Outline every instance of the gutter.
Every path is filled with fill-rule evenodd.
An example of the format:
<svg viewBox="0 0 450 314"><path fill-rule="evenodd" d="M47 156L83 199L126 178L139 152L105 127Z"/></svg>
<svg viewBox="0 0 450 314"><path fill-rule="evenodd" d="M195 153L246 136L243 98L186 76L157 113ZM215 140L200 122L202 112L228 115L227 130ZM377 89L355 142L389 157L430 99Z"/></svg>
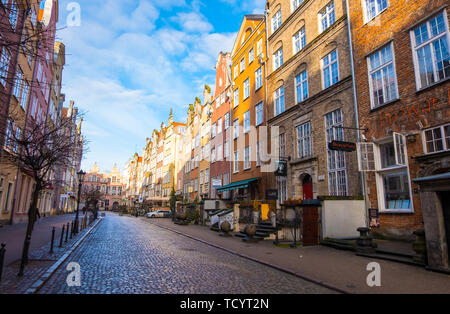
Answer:
<svg viewBox="0 0 450 314"><path fill-rule="evenodd" d="M350 59L352 77L353 95L354 108L356 128L360 128L358 107L357 92L355 77L355 71L353 49L352 42L351 25L349 5L349 1L345 0L347 19L347 24L349 45ZM366 226L369 226L368 207L365 184L365 176L364 172L360 172L362 193L364 197L365 203L364 201L365 206ZM356 136L357 142L360 142L361 140L359 131L357 131Z"/></svg>

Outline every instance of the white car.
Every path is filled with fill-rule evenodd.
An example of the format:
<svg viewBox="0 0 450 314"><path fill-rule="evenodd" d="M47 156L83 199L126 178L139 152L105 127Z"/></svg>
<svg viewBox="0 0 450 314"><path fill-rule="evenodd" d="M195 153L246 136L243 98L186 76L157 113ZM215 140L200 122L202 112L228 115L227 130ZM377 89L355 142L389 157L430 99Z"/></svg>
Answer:
<svg viewBox="0 0 450 314"><path fill-rule="evenodd" d="M156 211L147 213L146 216L148 218L162 218L169 217L170 215L170 211L168 210L158 210Z"/></svg>

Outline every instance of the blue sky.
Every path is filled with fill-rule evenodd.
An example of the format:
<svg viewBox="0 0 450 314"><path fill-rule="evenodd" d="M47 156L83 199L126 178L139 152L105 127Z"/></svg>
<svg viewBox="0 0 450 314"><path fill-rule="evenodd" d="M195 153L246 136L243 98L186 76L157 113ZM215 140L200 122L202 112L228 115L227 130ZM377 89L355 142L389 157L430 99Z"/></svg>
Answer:
<svg viewBox="0 0 450 314"><path fill-rule="evenodd" d="M72 1L60 0L60 9L57 38L66 45L66 66L63 73L63 91L66 95L66 107L71 99L86 114L83 131L89 142L89 151L85 156L82 166L84 170L89 170L96 161L102 171L111 170L115 162L122 169L129 158L136 152L141 152L146 138L151 136L153 129L158 129L162 121L166 122L172 107L176 121L185 122L187 107L197 95L202 99L203 85L207 84L214 88L215 72L213 68L220 51L230 51L244 15L264 12L265 0L191 0L78 0L81 8L81 27L66 27L66 19L69 13L66 6Z"/></svg>

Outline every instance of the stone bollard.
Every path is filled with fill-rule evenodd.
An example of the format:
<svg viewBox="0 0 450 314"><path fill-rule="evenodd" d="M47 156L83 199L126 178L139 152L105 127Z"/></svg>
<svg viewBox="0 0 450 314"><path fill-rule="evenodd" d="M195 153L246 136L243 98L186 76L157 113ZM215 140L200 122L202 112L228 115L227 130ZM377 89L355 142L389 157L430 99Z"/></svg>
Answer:
<svg viewBox="0 0 450 314"><path fill-rule="evenodd" d="M232 237L229 232L231 231L231 224L226 220L220 224L220 228L222 232L218 234L220 235L218 236L227 237Z"/></svg>
<svg viewBox="0 0 450 314"><path fill-rule="evenodd" d="M55 235L56 229L54 226L52 229L51 243L50 248L50 254L53 254L54 242Z"/></svg>
<svg viewBox="0 0 450 314"><path fill-rule="evenodd" d="M416 237L416 238L412 245L413 249L416 253L417 254L413 257L413 261L418 264L426 266L427 264L427 249L425 235L425 230L421 229L413 232L413 233Z"/></svg>
<svg viewBox="0 0 450 314"><path fill-rule="evenodd" d="M63 225L60 238L60 242L59 247L62 248L63 244L65 229L65 225Z"/></svg>
<svg viewBox="0 0 450 314"><path fill-rule="evenodd" d="M373 243L373 239L371 235L369 234L370 230L369 228L365 227L361 227L356 230L360 232L360 236L358 240L357 241L357 252L362 253L368 254L375 253L377 245Z"/></svg>
<svg viewBox="0 0 450 314"><path fill-rule="evenodd" d="M0 282L2 278L2 277L4 261L6 250L6 243L2 243L1 245L0 252Z"/></svg>
<svg viewBox="0 0 450 314"><path fill-rule="evenodd" d="M242 240L246 242L252 243L256 243L259 241L253 237L256 235L256 225L254 224L249 224L245 226L244 233L248 236L242 239Z"/></svg>

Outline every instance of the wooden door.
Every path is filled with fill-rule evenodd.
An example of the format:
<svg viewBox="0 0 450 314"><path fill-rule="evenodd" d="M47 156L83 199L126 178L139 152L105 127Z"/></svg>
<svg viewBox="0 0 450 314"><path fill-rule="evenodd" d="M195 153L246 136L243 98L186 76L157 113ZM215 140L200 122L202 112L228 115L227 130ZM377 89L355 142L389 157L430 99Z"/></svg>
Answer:
<svg viewBox="0 0 450 314"><path fill-rule="evenodd" d="M319 245L319 216L318 207L303 207L303 245L308 246Z"/></svg>

